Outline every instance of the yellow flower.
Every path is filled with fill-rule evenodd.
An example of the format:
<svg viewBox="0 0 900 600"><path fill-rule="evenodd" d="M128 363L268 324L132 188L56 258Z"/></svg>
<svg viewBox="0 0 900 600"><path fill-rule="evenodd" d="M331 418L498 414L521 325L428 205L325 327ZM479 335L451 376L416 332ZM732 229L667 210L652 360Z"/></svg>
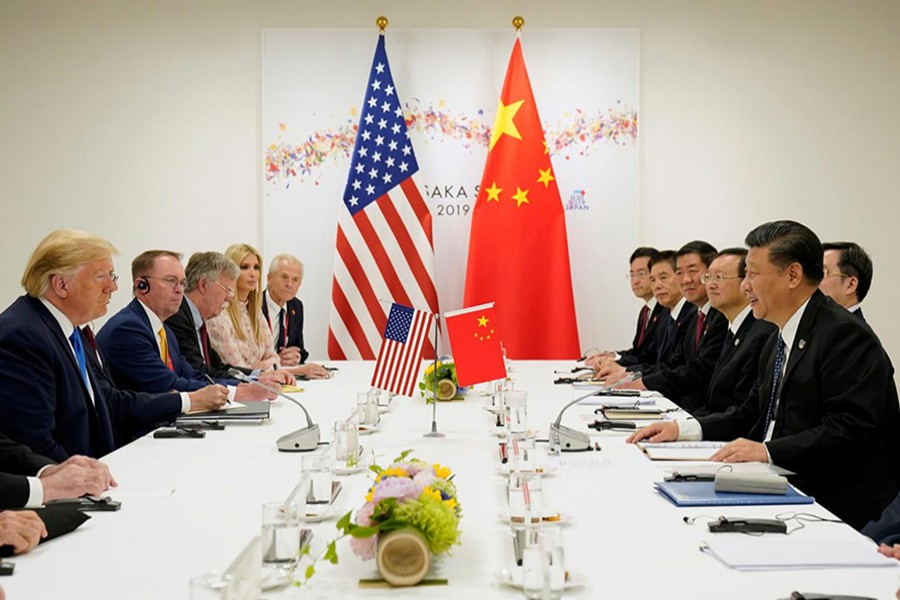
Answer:
<svg viewBox="0 0 900 600"><path fill-rule="evenodd" d="M390 467L380 472L376 479L376 482L379 482L389 477L408 477L408 474L404 468L400 467Z"/></svg>
<svg viewBox="0 0 900 600"><path fill-rule="evenodd" d="M441 495L439 490L435 489L430 486L423 488L422 496L427 496L439 501L441 500Z"/></svg>
<svg viewBox="0 0 900 600"><path fill-rule="evenodd" d="M443 365L440 361L436 361L436 363L431 363L426 369L424 373L427 377L427 375L431 375L434 371L435 367L439 368Z"/></svg>
<svg viewBox="0 0 900 600"><path fill-rule="evenodd" d="M452 510L455 510L458 505L458 503L455 499L451 498L444 501L445 505Z"/></svg>
<svg viewBox="0 0 900 600"><path fill-rule="evenodd" d="M442 466L436 462L433 466L436 478L446 479L450 477L452 473L450 468Z"/></svg>
<svg viewBox="0 0 900 600"><path fill-rule="evenodd" d="M371 502L373 498L374 491L374 487L372 487L368 492L365 497L365 501L367 502Z"/></svg>

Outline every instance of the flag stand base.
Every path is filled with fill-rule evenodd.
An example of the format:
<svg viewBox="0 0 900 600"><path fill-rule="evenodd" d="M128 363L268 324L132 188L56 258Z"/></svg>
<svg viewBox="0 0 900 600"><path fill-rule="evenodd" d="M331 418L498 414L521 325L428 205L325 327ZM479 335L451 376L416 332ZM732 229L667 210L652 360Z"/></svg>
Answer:
<svg viewBox="0 0 900 600"><path fill-rule="evenodd" d="M437 431L436 421L432 421L432 430L424 434L423 433L423 437L430 438L442 438L446 437L446 434Z"/></svg>

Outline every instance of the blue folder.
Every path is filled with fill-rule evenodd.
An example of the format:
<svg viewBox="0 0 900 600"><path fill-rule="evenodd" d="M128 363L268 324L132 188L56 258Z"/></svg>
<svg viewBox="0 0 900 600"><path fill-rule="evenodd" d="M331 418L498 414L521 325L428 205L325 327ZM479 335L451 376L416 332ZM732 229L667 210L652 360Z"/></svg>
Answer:
<svg viewBox="0 0 900 600"><path fill-rule="evenodd" d="M785 495L716 492L714 488L714 482L701 481L697 482L688 481L674 482L660 482L655 484L658 491L675 505L681 507L707 506L752 505L770 505L811 504L815 502L813 497L802 495L789 485Z"/></svg>

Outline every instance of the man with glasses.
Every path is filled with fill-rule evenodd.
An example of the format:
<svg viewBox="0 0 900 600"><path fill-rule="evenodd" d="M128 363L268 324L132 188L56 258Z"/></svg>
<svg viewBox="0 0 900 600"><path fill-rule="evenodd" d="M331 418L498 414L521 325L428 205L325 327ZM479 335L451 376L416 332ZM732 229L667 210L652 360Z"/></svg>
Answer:
<svg viewBox="0 0 900 600"><path fill-rule="evenodd" d="M185 360L181 353L175 335L163 323L180 309L186 285L185 273L180 261L180 254L164 250L150 250L138 255L131 263L134 299L107 322L96 335L101 357L107 362L114 381L120 388L156 393L173 390L181 393L183 413L197 409L197 405L213 401L220 406L235 396L236 388L227 386L236 381L222 380L212 383ZM265 396L265 390L244 389L239 399L258 399Z"/></svg>
<svg viewBox="0 0 900 600"><path fill-rule="evenodd" d="M813 231L794 221L778 221L763 224L748 233L745 242L750 247L743 286L755 317L773 323L779 330L765 344L756 386L744 404L694 420L653 424L633 434L628 441L732 440L711 457L716 462L755 462L770 463L794 472L790 481L857 530L876 518L897 495L900 485L896 440L900 430L900 411L893 367L878 338L868 326L825 297L817 288L823 278L822 245Z"/></svg>
<svg viewBox="0 0 900 600"><path fill-rule="evenodd" d="M226 380L230 378L228 371L235 368L252 376L251 370L226 364L210 344L206 328L206 321L220 314L233 298L239 271L238 266L221 252L200 252L192 255L185 269L186 287L182 302L177 312L166 319L165 324L174 334L183 358L197 371L218 380ZM283 371L270 371L258 375L262 383L277 388L284 383L294 383L293 376ZM241 384L237 386L237 399L246 399L243 393L249 393L255 387Z"/></svg>
<svg viewBox="0 0 900 600"><path fill-rule="evenodd" d="M657 336L668 310L658 302L654 296L650 280L650 261L658 257L658 250L650 247L638 247L631 255L629 272L627 276L633 294L644 302L638 316L635 333L631 348L617 352L608 351L591 354L585 359L585 366L599 369L602 365L614 363L625 366L655 363L657 351Z"/></svg>
<svg viewBox="0 0 900 600"><path fill-rule="evenodd" d="M0 315L0 431L42 455L60 463L77 454L98 458L116 449L115 427L139 427L175 418L184 406L178 394L169 393L152 395L119 390L88 360L81 327L106 313L111 294L118 289L112 259L115 248L103 238L75 230L57 230L45 237L38 245L27 264L21 281L26 292ZM214 408L225 400L213 399L198 400L197 408Z"/></svg>
<svg viewBox="0 0 900 600"><path fill-rule="evenodd" d="M675 254L674 263L676 277L683 297L697 309L693 318L687 326L679 345L675 346L668 360L645 370L642 378L625 386L632 389L659 391L690 413L700 409L705 405L708 387L725 338L727 321L723 314L712 308L702 279L717 253L715 248L706 242L695 240L684 245Z"/></svg>
<svg viewBox="0 0 900 600"><path fill-rule="evenodd" d="M861 309L861 303L867 295L870 288L873 276L873 266L871 258L858 244L851 242L832 242L823 244L824 254L823 258L824 268L824 276L818 288L837 303L865 322L865 318Z"/></svg>
<svg viewBox="0 0 900 600"><path fill-rule="evenodd" d="M724 411L733 406L739 406L747 400L757 380L759 359L763 347L776 329L771 323L756 319L753 315L747 298L741 289L742 281L745 275L747 250L743 248L729 248L719 252L702 279L706 287L711 306L723 314L728 319L728 328L722 349L711 378L706 397L706 404L693 411L693 417Z"/></svg>

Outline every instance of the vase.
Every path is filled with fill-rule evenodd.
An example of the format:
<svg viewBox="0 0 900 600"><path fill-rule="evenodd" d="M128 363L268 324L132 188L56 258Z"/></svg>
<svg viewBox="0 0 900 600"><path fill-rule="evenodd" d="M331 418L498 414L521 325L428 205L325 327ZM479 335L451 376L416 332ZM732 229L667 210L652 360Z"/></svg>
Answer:
<svg viewBox="0 0 900 600"><path fill-rule="evenodd" d="M418 584L426 575L431 565L431 552L425 538L421 532L414 528L409 527L379 535L376 553L377 568L384 580L395 586L410 586Z"/></svg>

